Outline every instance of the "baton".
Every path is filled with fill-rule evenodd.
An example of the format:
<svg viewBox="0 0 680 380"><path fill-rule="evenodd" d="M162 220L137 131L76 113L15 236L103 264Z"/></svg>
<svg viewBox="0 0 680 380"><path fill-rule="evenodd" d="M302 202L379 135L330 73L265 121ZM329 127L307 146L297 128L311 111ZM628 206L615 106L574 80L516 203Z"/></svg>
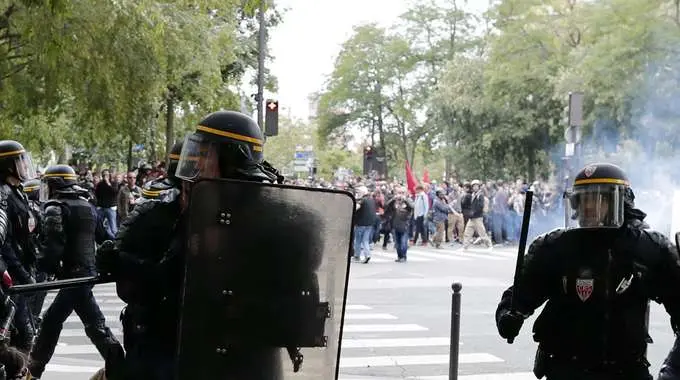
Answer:
<svg viewBox="0 0 680 380"><path fill-rule="evenodd" d="M27 284L12 286L6 290L6 294L13 295L42 291L46 291L74 287L94 285L112 282L114 281L110 278L99 276L89 276L87 277L50 281L31 284Z"/></svg>
<svg viewBox="0 0 680 380"><path fill-rule="evenodd" d="M528 231L530 220L533 197L533 191L527 191L525 195L525 199L522 223L515 269L513 284L513 289L511 303L511 312L517 312L517 303L519 288L518 288L523 267L525 250L528 237ZM510 344L514 343L514 338L510 338L506 341Z"/></svg>

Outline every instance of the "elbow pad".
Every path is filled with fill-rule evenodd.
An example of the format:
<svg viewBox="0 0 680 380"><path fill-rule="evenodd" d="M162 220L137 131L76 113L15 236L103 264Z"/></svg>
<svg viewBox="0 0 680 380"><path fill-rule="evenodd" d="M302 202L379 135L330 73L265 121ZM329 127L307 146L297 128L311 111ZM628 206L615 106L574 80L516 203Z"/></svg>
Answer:
<svg viewBox="0 0 680 380"><path fill-rule="evenodd" d="M6 241L8 228L9 228L9 220L8 215L6 209L0 208L0 247L2 247Z"/></svg>

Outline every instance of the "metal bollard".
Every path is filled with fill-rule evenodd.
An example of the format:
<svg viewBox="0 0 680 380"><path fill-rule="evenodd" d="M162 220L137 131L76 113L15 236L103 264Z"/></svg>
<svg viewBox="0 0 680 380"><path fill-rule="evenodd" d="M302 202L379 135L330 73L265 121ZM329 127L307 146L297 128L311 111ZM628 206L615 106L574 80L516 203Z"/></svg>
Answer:
<svg viewBox="0 0 680 380"><path fill-rule="evenodd" d="M453 292L452 296L451 313L450 347L449 368L449 380L457 380L458 378L459 350L461 306L461 296L462 284L456 282L451 285Z"/></svg>

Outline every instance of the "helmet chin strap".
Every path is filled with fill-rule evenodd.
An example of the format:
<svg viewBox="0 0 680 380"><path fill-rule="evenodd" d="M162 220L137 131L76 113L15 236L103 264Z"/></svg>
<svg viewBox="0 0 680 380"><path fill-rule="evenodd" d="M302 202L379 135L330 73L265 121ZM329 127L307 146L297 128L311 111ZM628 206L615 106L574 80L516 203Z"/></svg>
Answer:
<svg viewBox="0 0 680 380"><path fill-rule="evenodd" d="M280 184L284 182L285 178L281 175L279 171L272 166L271 164L266 161L264 161L259 165L264 172L274 177L273 183L274 182Z"/></svg>

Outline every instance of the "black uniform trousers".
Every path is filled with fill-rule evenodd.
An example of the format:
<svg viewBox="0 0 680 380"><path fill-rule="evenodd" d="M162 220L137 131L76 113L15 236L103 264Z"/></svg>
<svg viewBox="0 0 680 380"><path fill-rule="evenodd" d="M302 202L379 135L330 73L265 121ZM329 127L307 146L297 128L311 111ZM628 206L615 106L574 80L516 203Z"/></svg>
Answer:
<svg viewBox="0 0 680 380"><path fill-rule="evenodd" d="M39 291L41 292L36 292L30 297L30 301L29 305L33 318L35 328L38 329L43 306L47 291ZM43 272L38 272L36 275L36 283L45 282L47 279L47 274Z"/></svg>
<svg viewBox="0 0 680 380"><path fill-rule="evenodd" d="M86 334L103 357L107 357L107 354L120 345L110 330L105 324L105 318L95 300L92 290L92 286L87 286L60 290L52 303L43 315L40 331L31 352L31 373L36 377L40 376L54 353L64 323L74 310L83 323Z"/></svg>

